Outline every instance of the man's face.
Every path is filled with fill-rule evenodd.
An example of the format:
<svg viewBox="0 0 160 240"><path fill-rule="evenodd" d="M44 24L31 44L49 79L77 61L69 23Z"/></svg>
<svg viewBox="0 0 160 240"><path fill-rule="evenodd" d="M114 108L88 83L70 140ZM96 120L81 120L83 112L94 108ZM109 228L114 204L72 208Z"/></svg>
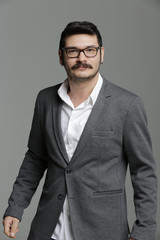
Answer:
<svg viewBox="0 0 160 240"><path fill-rule="evenodd" d="M80 52L79 56L75 58L69 58L64 50L63 54L63 58L62 56L62 52L60 50L59 53L60 61L61 65L65 65L64 66L68 76L69 80L75 81L83 81L90 80L97 77L98 80L98 74L100 66L100 63L104 62L103 61L104 53L104 49L105 48L101 47L101 54L99 48L97 54L95 57L89 57L85 56L84 52ZM98 44L97 37L96 35L80 34L76 34L65 38L65 49L71 48L75 49L79 49L81 50L90 47L96 47L100 46Z"/></svg>

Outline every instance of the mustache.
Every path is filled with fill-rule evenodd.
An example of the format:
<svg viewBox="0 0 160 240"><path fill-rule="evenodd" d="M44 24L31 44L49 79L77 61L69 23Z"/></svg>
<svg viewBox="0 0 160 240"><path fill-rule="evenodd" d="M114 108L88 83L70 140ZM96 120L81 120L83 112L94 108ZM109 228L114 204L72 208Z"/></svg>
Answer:
<svg viewBox="0 0 160 240"><path fill-rule="evenodd" d="M92 69L93 68L90 64L84 63L78 63L74 65L71 69L73 70L81 67L88 68Z"/></svg>

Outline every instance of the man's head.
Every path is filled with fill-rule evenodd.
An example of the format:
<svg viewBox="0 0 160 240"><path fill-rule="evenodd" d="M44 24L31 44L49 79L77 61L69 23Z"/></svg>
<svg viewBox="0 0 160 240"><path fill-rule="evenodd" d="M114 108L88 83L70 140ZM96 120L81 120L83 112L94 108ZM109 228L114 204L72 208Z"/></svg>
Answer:
<svg viewBox="0 0 160 240"><path fill-rule="evenodd" d="M104 51L102 44L102 39L100 33L95 25L92 23L84 21L85 22L72 22L68 24L62 33L59 46L59 52L60 62L62 66L63 64L70 80L78 81L82 81L91 79L98 75L100 65L103 61Z"/></svg>
<svg viewBox="0 0 160 240"><path fill-rule="evenodd" d="M63 31L61 35L60 43L58 48L62 50L65 46L65 38L72 35L77 34L81 34L96 35L97 37L98 44L101 48L103 46L102 39L101 35L97 27L93 23L85 21L79 22L80 21L76 21L69 23Z"/></svg>

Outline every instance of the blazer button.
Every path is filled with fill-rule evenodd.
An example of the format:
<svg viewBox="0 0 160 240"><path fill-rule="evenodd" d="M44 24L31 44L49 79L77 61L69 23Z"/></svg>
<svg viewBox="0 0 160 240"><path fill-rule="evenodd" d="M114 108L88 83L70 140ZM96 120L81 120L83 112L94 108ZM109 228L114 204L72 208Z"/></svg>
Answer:
<svg viewBox="0 0 160 240"><path fill-rule="evenodd" d="M72 170L71 169L67 169L66 172L67 174L71 174Z"/></svg>
<svg viewBox="0 0 160 240"><path fill-rule="evenodd" d="M61 194L59 194L58 197L59 200L61 200L65 197Z"/></svg>

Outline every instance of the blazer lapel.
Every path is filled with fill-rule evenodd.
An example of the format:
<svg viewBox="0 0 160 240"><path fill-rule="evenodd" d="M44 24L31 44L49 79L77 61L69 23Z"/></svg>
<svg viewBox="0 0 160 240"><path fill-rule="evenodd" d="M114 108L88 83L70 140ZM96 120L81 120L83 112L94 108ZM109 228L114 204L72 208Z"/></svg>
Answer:
<svg viewBox="0 0 160 240"><path fill-rule="evenodd" d="M90 135L91 135L95 128L100 115L103 110L104 104L109 104L109 97L111 96L108 89L107 82L106 80L103 80L103 84L98 97L97 99L90 115L83 131L76 149L70 162L73 163L76 159L85 146L87 142ZM107 91L104 90L106 89Z"/></svg>
<svg viewBox="0 0 160 240"><path fill-rule="evenodd" d="M66 162L69 163L69 161L65 146L62 134L61 125L61 115L62 103L63 103L59 96L58 97L58 93L57 96L56 103L53 103L53 108L52 106L53 112L53 125L56 138L58 147L59 147L59 150L61 153Z"/></svg>

